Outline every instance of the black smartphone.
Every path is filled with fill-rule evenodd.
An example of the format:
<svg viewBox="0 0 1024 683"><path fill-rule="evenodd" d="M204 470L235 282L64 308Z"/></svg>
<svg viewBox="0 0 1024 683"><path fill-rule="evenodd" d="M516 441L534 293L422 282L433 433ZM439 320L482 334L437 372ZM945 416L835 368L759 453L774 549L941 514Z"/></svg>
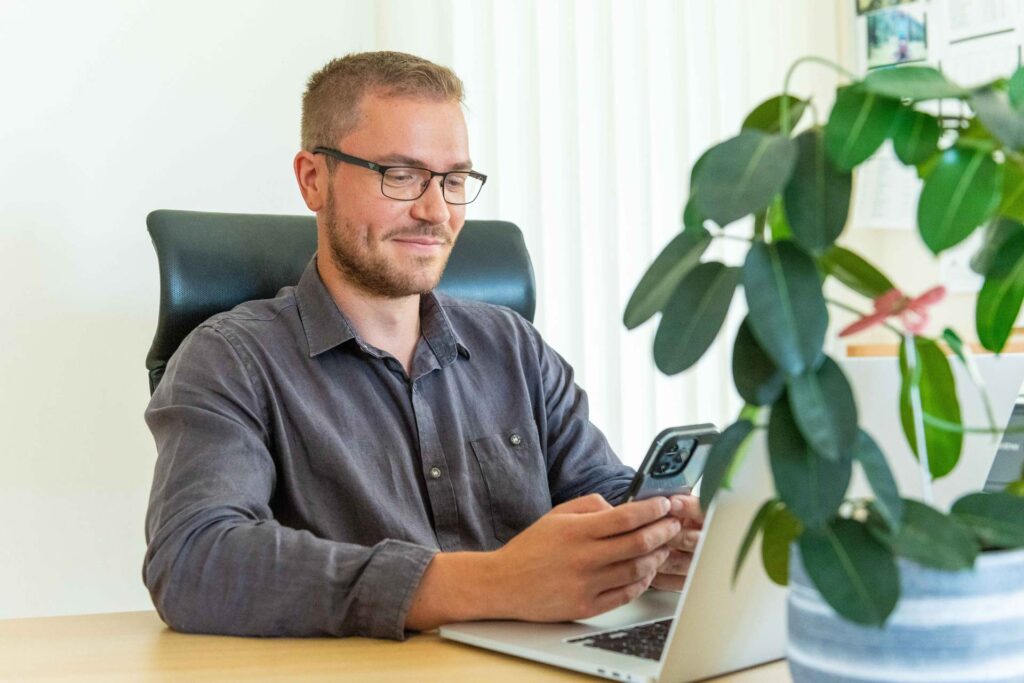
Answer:
<svg viewBox="0 0 1024 683"><path fill-rule="evenodd" d="M641 500L657 496L666 496L690 493L701 475L711 447L718 437L718 431L713 424L698 424L694 425L672 427L664 430L655 437L627 492L626 501Z"/></svg>

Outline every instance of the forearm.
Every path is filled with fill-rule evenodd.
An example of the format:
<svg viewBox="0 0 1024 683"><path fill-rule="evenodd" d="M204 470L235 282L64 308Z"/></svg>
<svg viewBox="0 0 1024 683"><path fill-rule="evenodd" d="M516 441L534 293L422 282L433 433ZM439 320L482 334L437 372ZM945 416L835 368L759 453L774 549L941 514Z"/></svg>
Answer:
<svg viewBox="0 0 1024 683"><path fill-rule="evenodd" d="M450 553L437 553L429 564L415 593L405 623L407 630L428 630L447 623L509 617L509 611L506 605L510 597L502 590L500 580L496 580L499 566L496 552L454 552Z"/></svg>
<svg viewBox="0 0 1024 683"><path fill-rule="evenodd" d="M143 573L160 616L174 629L189 632L269 636L358 635L401 639L404 635L405 616L433 550L397 541L385 541L372 547L332 542L271 522L223 521L197 529L193 525L152 540Z"/></svg>

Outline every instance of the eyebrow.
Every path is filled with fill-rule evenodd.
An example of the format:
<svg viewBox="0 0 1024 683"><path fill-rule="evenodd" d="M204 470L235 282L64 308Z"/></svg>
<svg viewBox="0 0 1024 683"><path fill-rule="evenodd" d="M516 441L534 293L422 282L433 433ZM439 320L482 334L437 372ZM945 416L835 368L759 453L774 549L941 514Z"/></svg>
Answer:
<svg viewBox="0 0 1024 683"><path fill-rule="evenodd" d="M421 168L429 168L427 164L421 160L403 155L399 154L391 154L380 157L378 164L387 165L391 165L395 164L404 165ZM472 170L472 161L466 160L455 164L448 170Z"/></svg>

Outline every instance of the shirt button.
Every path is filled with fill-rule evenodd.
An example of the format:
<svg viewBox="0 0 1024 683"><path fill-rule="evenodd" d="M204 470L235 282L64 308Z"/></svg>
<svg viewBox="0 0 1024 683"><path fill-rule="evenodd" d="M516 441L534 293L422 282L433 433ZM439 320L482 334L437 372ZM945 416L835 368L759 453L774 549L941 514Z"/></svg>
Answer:
<svg viewBox="0 0 1024 683"><path fill-rule="evenodd" d="M519 434L514 433L509 436L509 443L514 446L518 446L522 443L522 439Z"/></svg>
<svg viewBox="0 0 1024 683"><path fill-rule="evenodd" d="M441 469L437 467L433 467L429 470L429 474L431 478L436 479L440 478L441 474Z"/></svg>

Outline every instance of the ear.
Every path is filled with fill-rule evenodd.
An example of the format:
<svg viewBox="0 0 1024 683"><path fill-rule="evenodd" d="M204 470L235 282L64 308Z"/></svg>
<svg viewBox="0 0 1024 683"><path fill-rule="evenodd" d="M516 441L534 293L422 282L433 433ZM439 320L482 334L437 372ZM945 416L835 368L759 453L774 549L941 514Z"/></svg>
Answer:
<svg viewBox="0 0 1024 683"><path fill-rule="evenodd" d="M299 187L300 192L308 208L314 212L318 212L325 206L330 178L324 159L307 151L303 150L297 153L293 162L293 168Z"/></svg>

